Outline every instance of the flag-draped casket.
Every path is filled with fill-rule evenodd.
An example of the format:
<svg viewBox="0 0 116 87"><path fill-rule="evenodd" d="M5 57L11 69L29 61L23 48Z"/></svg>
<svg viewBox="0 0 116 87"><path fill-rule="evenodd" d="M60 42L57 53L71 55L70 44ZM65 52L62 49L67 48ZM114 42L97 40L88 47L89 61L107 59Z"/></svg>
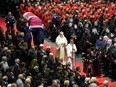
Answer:
<svg viewBox="0 0 116 87"><path fill-rule="evenodd" d="M31 12L27 12L23 14L23 18L27 20L29 24L29 28L42 28L43 27L43 23L42 20Z"/></svg>
<svg viewBox="0 0 116 87"><path fill-rule="evenodd" d="M35 45L39 46L37 45L42 44L43 44L44 40L44 29L42 20L37 16L35 15L31 12L27 12L23 14L23 18L27 21L29 25L29 29L31 30L33 36L34 44Z"/></svg>

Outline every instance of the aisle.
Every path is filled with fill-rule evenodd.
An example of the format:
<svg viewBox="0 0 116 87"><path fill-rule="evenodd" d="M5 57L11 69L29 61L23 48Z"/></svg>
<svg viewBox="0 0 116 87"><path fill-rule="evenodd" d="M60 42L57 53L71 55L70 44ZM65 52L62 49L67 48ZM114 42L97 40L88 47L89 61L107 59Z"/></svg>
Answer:
<svg viewBox="0 0 116 87"><path fill-rule="evenodd" d="M102 87L102 85L103 81L107 79L109 82L109 86L107 87L116 87L116 83L114 83L110 81L106 78L102 77L97 77L97 82L99 86L97 87ZM4 33L6 30L6 25L3 18L1 16L0 18L0 26L4 29ZM83 69L83 65L81 64L77 61L76 64L76 66L80 66L81 68L81 74L84 75L86 74L82 71ZM54 47L51 46L52 51L55 55L55 51L56 51ZM45 43L44 44L44 48L45 48L50 44ZM15 29L16 31L16 27L15 25ZM33 45L33 42L32 43Z"/></svg>

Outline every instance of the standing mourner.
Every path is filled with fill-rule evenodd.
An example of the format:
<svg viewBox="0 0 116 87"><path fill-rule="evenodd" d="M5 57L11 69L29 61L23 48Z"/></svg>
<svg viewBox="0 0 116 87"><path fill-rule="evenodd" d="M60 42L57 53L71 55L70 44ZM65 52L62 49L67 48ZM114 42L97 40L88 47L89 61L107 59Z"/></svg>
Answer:
<svg viewBox="0 0 116 87"><path fill-rule="evenodd" d="M110 76L110 71L109 73L110 70L110 66L109 68L111 60L110 55L110 53L113 47L112 42L112 40L110 38L107 42L107 44L104 51L104 66L105 76Z"/></svg>
<svg viewBox="0 0 116 87"><path fill-rule="evenodd" d="M7 29L14 29L15 18L10 11L9 13L8 11L8 14L5 18L6 25Z"/></svg>
<svg viewBox="0 0 116 87"><path fill-rule="evenodd" d="M24 28L24 41L27 42L28 45L28 49L32 48L31 47L31 41L32 37L31 28L30 30L27 24L26 25Z"/></svg>
<svg viewBox="0 0 116 87"><path fill-rule="evenodd" d="M39 49L37 53L38 61L39 67L40 67L39 69L41 72L42 68L42 64L43 58L46 54L46 52L44 50L44 46L45 45L41 44L39 45Z"/></svg>
<svg viewBox="0 0 116 87"><path fill-rule="evenodd" d="M86 72L88 77L94 76L95 74L94 63L95 59L96 61L95 54L92 48L88 48L90 49L87 49L86 55L85 53L83 57L84 63L84 72Z"/></svg>
<svg viewBox="0 0 116 87"><path fill-rule="evenodd" d="M90 82L90 87L98 87L97 82L97 81L96 77L92 77L90 81L91 83Z"/></svg>
<svg viewBox="0 0 116 87"><path fill-rule="evenodd" d="M17 19L16 25L16 29L17 27L18 31L23 32L24 31L25 23L26 22L23 17L23 15L19 15L21 16Z"/></svg>
<svg viewBox="0 0 116 87"><path fill-rule="evenodd" d="M52 30L51 35L51 39L54 43L57 36L59 31L58 32L58 28L60 23L60 18L58 14L56 13L53 14L52 23L52 28L51 32Z"/></svg>
<svg viewBox="0 0 116 87"><path fill-rule="evenodd" d="M109 38L108 36L103 36L103 42L99 49L100 49L100 53L99 51L100 55L99 54L100 58L99 57L101 64L102 62L101 69L101 73L104 74L105 74L105 67L104 62L105 64L104 59L104 57L105 49L107 45L107 42Z"/></svg>
<svg viewBox="0 0 116 87"><path fill-rule="evenodd" d="M63 60L63 63L65 66L66 62L65 56L66 54L66 49L67 41L66 37L65 37L63 32L60 32L60 33L56 39L56 57Z"/></svg>
<svg viewBox="0 0 116 87"><path fill-rule="evenodd" d="M77 50L76 45L74 43L73 39L71 39L69 44L68 44L66 48L68 49L66 49L67 51L68 61L70 64L70 69L71 69L75 66L76 58L75 53Z"/></svg>
<svg viewBox="0 0 116 87"><path fill-rule="evenodd" d="M111 75L112 81L116 81L116 44L115 42L114 47L111 51L110 53L111 61Z"/></svg>
<svg viewBox="0 0 116 87"><path fill-rule="evenodd" d="M38 47L39 45L44 43L44 38L45 34L44 36L45 28L38 28L37 41L38 46L37 44Z"/></svg>
<svg viewBox="0 0 116 87"><path fill-rule="evenodd" d="M3 32L4 32L1 26L0 27L0 42L5 40L5 36Z"/></svg>
<svg viewBox="0 0 116 87"><path fill-rule="evenodd" d="M70 39L73 34L74 34L74 30L73 25L72 23L69 23L67 29L66 37L69 43L70 41Z"/></svg>

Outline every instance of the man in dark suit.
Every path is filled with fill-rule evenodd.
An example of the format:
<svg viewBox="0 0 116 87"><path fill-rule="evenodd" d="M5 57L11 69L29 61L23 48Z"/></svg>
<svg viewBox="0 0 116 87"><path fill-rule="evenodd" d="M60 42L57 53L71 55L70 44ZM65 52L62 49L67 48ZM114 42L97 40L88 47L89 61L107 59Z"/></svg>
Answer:
<svg viewBox="0 0 116 87"><path fill-rule="evenodd" d="M26 42L23 42L21 45L21 61L25 62L26 63L26 67L28 67L30 62L28 59L29 56L28 45Z"/></svg>
<svg viewBox="0 0 116 87"><path fill-rule="evenodd" d="M5 40L5 35L4 35L2 27L0 25L0 42Z"/></svg>
<svg viewBox="0 0 116 87"><path fill-rule="evenodd" d="M47 56L49 56L49 53L51 53L51 47L49 46L48 45L45 51Z"/></svg>
<svg viewBox="0 0 116 87"><path fill-rule="evenodd" d="M103 38L104 42L103 43L100 47L99 50L100 48L100 57L102 57L98 59L100 59L101 67L102 71L101 69L101 74L105 74L105 66L104 62L105 64L104 60L104 56L105 50L107 46L107 42L109 38L108 36L104 36Z"/></svg>
<svg viewBox="0 0 116 87"><path fill-rule="evenodd" d="M53 56L53 53L49 53L48 66L51 70L55 70L55 60Z"/></svg>
<svg viewBox="0 0 116 87"><path fill-rule="evenodd" d="M42 68L42 64L43 58L46 54L46 52L45 52L43 47L45 46L42 44L40 44L39 47L39 49L37 53L38 60L39 66L41 68L39 68L41 72Z"/></svg>
<svg viewBox="0 0 116 87"><path fill-rule="evenodd" d="M62 85L64 84L65 80L69 80L69 76L68 78L69 74L68 72L63 70L63 73L60 81Z"/></svg>
<svg viewBox="0 0 116 87"><path fill-rule="evenodd" d="M19 59L15 59L14 70L14 74L17 80L18 76L19 72L20 74L20 68L19 63L20 65L20 60Z"/></svg>
<svg viewBox="0 0 116 87"><path fill-rule="evenodd" d="M52 24L51 35L51 40L54 42L58 34L58 29L60 22L60 18L58 14L54 12L52 20Z"/></svg>
<svg viewBox="0 0 116 87"><path fill-rule="evenodd" d="M75 76L76 74L75 79L76 81L79 86L80 87L80 86L83 81L82 80L82 76L80 74L80 70L81 72L80 67L76 67L76 69Z"/></svg>
<svg viewBox="0 0 116 87"><path fill-rule="evenodd" d="M107 42L107 44L104 51L104 64L105 76L109 76L110 72L109 74L110 66L109 68L111 60L110 57L110 53L113 47L112 42L112 40L110 38Z"/></svg>
<svg viewBox="0 0 116 87"><path fill-rule="evenodd" d="M71 71L69 80L70 82L70 87L73 87L76 83L75 78L75 74L76 73L72 72Z"/></svg>
<svg viewBox="0 0 116 87"><path fill-rule="evenodd" d="M31 40L32 38L31 31L27 25L24 27L24 41L27 42L28 46L28 49L32 48L31 47Z"/></svg>
<svg viewBox="0 0 116 87"><path fill-rule="evenodd" d="M116 81L116 44L115 42L114 47L111 51L110 53L111 61L111 77L112 81Z"/></svg>
<svg viewBox="0 0 116 87"><path fill-rule="evenodd" d="M33 87L31 83L31 79L30 78L26 78L25 82L24 87Z"/></svg>
<svg viewBox="0 0 116 87"><path fill-rule="evenodd" d="M8 78L8 83L14 83L16 80L15 76L13 72L13 67L10 67L8 70L7 74Z"/></svg>
<svg viewBox="0 0 116 87"><path fill-rule="evenodd" d="M39 46L39 45L44 43L45 31L47 29L43 28L38 28L37 41L37 46Z"/></svg>
<svg viewBox="0 0 116 87"><path fill-rule="evenodd" d="M85 76L82 76L82 80L83 80L80 85L79 87L88 87L88 85L85 80Z"/></svg>
<svg viewBox="0 0 116 87"><path fill-rule="evenodd" d="M7 76L3 76L2 81L2 87L7 87L8 83L8 77Z"/></svg>

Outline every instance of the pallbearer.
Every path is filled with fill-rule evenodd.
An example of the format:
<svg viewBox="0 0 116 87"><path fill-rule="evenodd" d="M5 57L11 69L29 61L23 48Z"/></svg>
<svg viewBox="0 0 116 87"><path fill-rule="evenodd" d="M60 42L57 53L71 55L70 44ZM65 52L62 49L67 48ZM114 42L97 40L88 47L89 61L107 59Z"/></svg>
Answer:
<svg viewBox="0 0 116 87"><path fill-rule="evenodd" d="M27 21L29 25L29 29L31 30L33 37L34 45L36 45L39 49L39 45L43 43L44 41L44 32L43 25L44 27L43 22L39 17L38 17L31 12L27 12L23 14L23 18Z"/></svg>

